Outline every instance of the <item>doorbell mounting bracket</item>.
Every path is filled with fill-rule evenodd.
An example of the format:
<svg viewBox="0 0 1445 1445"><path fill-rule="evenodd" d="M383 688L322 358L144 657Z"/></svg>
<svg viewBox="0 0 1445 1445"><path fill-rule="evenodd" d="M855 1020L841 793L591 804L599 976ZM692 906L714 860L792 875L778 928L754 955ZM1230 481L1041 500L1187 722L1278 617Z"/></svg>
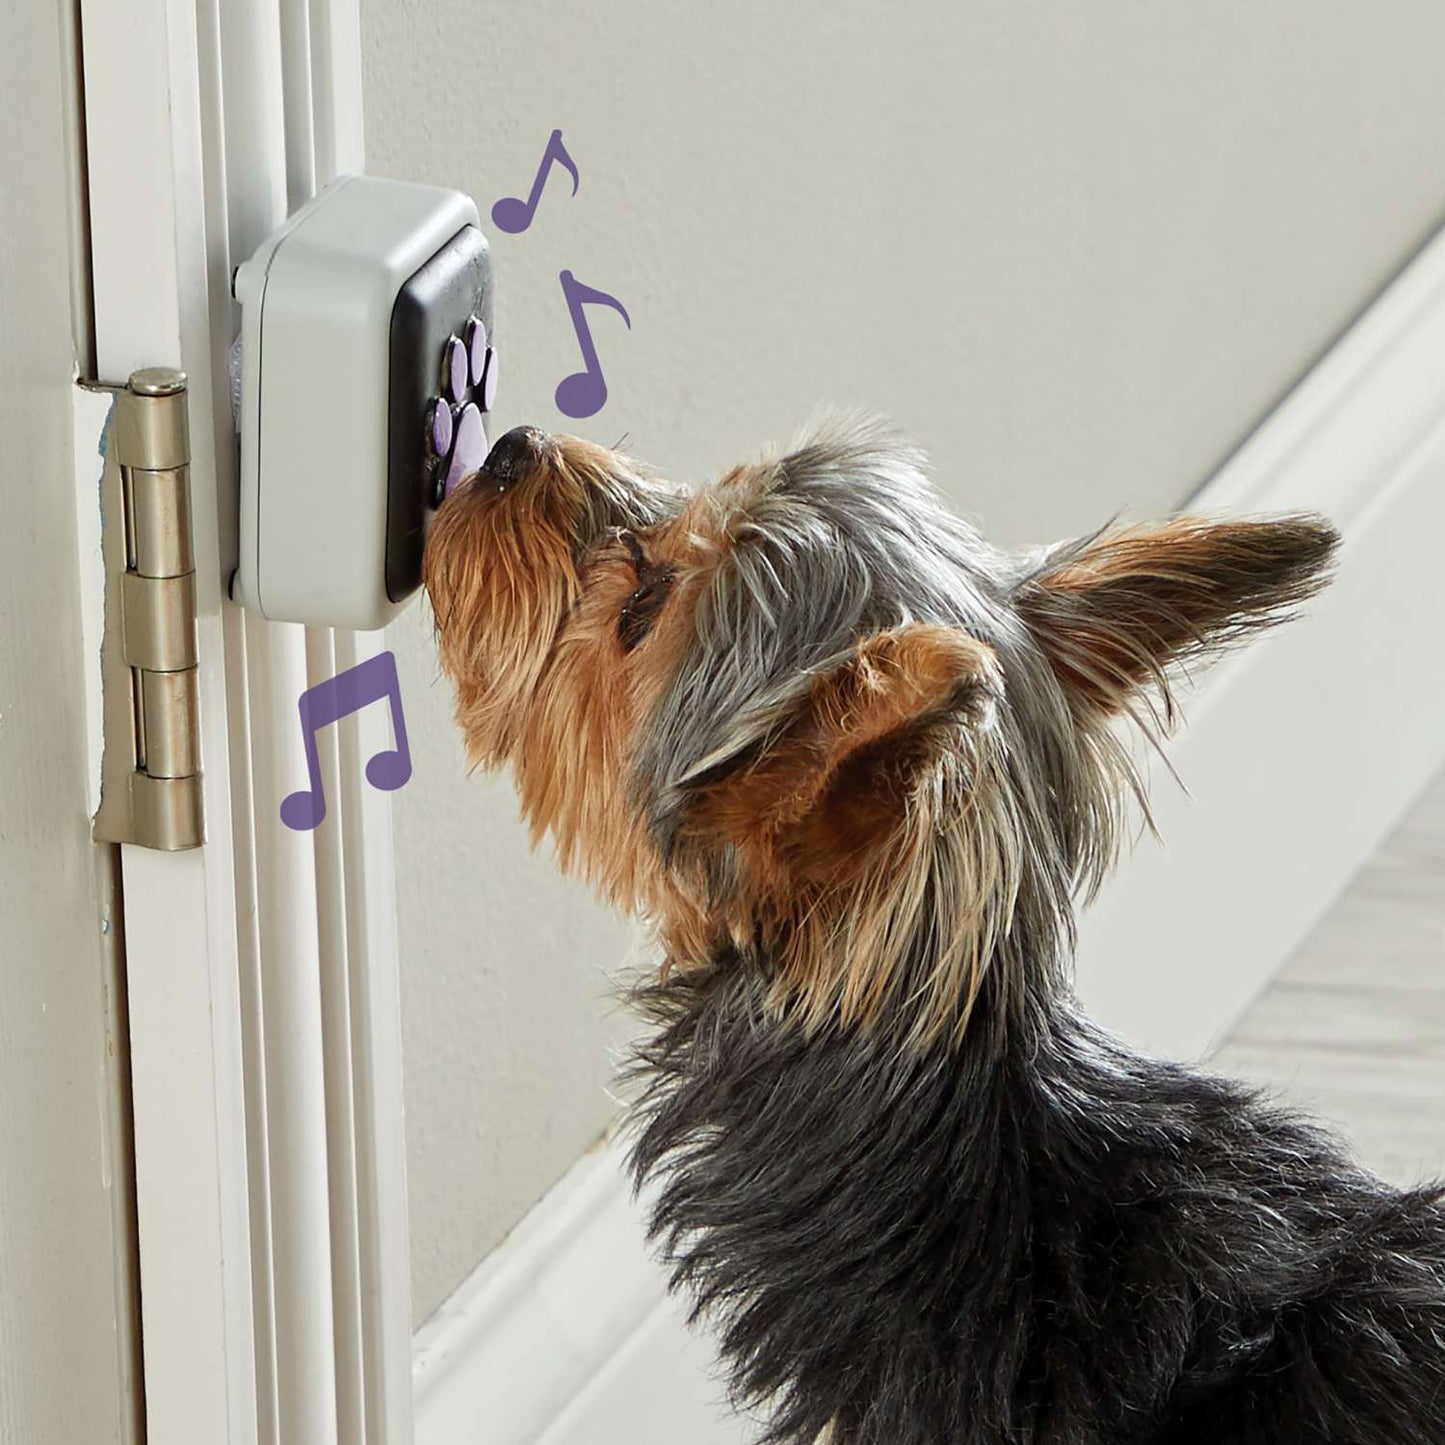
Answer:
<svg viewBox="0 0 1445 1445"><path fill-rule="evenodd" d="M380 628L399 612L418 587L427 521L438 494L433 414L447 403L443 385L452 336L491 359L492 265L474 201L455 191L360 175L340 178L302 207L238 269L233 288L241 307L240 492L239 554L231 596L268 618L362 629Z"/></svg>

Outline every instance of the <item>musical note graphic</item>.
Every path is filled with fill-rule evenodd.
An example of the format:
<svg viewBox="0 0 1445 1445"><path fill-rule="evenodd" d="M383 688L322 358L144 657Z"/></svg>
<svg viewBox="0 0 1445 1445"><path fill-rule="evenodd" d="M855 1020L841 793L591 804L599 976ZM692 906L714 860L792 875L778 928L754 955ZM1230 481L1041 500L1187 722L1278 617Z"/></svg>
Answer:
<svg viewBox="0 0 1445 1445"><path fill-rule="evenodd" d="M389 701L396 748L377 752L366 762L365 775L370 785L384 791L397 790L409 780L412 770L394 653L387 650L302 692L298 702L310 788L291 793L280 803L281 822L295 831L310 831L324 819L327 807L322 784L316 738L317 731L383 697Z"/></svg>
<svg viewBox="0 0 1445 1445"><path fill-rule="evenodd" d="M495 203L491 211L492 222L501 230L514 234L524 232L531 225L549 170L554 162L560 162L571 175L573 184L572 195L576 196L580 181L578 169L563 145L561 129L554 129L549 139L527 200L516 197L504 197Z"/></svg>
<svg viewBox="0 0 1445 1445"><path fill-rule="evenodd" d="M602 304L616 310L630 329L630 319L623 305L615 297L578 282L570 270L563 270L559 276L586 368L564 378L555 389L555 404L564 415L576 419L591 417L603 407L609 394L583 308L590 304Z"/></svg>

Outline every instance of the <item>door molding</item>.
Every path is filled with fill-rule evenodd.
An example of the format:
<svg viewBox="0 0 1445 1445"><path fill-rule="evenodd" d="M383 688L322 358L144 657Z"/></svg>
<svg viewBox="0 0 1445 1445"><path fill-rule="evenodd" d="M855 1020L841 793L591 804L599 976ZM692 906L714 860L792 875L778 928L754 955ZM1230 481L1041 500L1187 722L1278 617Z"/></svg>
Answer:
<svg viewBox="0 0 1445 1445"><path fill-rule="evenodd" d="M202 753L208 843L194 852L163 854L122 847L147 1433L151 1445L223 1440L228 1445L405 1445L411 1430L410 1287L402 1125L399 998L390 798L361 784L361 759L391 744L374 708L318 739L330 816L313 834L295 834L278 822L279 799L307 778L296 707L300 693L382 645L351 633L268 623L225 600L236 532L236 452L226 356L237 327L230 271L295 206L339 171L362 169L358 0L284 0L224 6L219 0L80 0L95 351L98 379L115 384L141 365L177 366L188 372Z"/></svg>

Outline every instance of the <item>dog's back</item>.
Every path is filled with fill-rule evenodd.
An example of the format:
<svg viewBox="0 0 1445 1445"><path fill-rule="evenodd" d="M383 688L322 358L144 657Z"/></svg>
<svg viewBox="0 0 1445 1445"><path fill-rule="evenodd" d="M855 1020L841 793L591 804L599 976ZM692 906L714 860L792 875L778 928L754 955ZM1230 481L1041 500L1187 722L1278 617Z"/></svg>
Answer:
<svg viewBox="0 0 1445 1445"><path fill-rule="evenodd" d="M703 989L678 980L649 992L646 1002L662 1028L642 1064L653 1083L635 1156L639 1172L661 1180L653 1226L680 1282L716 1315L733 1376L745 1398L769 1407L775 1440L806 1442L831 1422L835 1441L856 1445L1274 1445L1291 1442L1369 1445L1445 1442L1445 1208L1439 1191L1394 1192L1351 1165L1325 1136L1235 1084L1134 1055L1061 1007L997 1042L918 1058L844 1037L806 1041L794 1030L766 1028L734 973Z"/></svg>

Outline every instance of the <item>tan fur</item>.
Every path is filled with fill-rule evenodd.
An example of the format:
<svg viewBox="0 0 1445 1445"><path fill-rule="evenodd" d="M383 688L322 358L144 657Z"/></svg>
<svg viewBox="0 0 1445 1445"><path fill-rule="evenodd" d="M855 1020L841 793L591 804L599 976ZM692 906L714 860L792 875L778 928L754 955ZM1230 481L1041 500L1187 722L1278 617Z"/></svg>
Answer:
<svg viewBox="0 0 1445 1445"><path fill-rule="evenodd" d="M1174 720L1165 668L1190 654L1214 650L1248 632L1263 629L1318 588L1310 566L1319 537L1317 520L1222 521L1184 515L1161 525L1104 532L1037 577L1019 603L1071 697L1080 707L1106 714L1129 712L1145 686L1153 688L1162 706L1166 726ZM1258 610L1264 596L1272 603L1266 611ZM1291 569L1298 569L1298 584L1291 584Z"/></svg>
<svg viewBox="0 0 1445 1445"><path fill-rule="evenodd" d="M992 655L981 643L951 629L917 624L863 640L847 663L814 679L803 709L762 759L704 795L691 823L694 832L720 837L761 856L791 843L795 873L824 883L861 870L858 846L871 844L876 829L867 823L880 803L895 817L897 799L883 796L884 779L859 780L873 784L832 800L824 818L815 816L844 761L951 700L965 681L979 682L991 675Z"/></svg>
<svg viewBox="0 0 1445 1445"><path fill-rule="evenodd" d="M618 541L601 542L579 572L573 547L593 455L568 439L554 439L555 455L503 495L479 485L462 488L444 503L428 542L424 577L435 610L442 665L457 684L457 720L476 764L510 763L534 841L550 832L563 868L581 873L616 904L648 914L674 967L707 966L720 934L744 943L761 914L785 941L774 1003L812 1025L862 1022L889 1003L897 964L924 892L914 856L944 823L943 796L978 786L961 754L923 768L933 795L919 795L914 770L900 765L908 749L933 757L938 741L923 738L930 716L971 688L981 701L1000 682L990 649L953 629L915 624L865 640L842 666L813 680L805 708L760 762L704 798L687 829L691 840L727 841L738 849L744 889L709 913L686 865L663 868L626 793L629 742L690 641L692 608L733 542L727 526L738 500L762 485L762 478L740 468L642 540L649 560L673 567L677 583L649 636L630 654L619 643L616 618L636 579L627 549ZM957 886L980 901L964 910L968 935L951 941L940 961L928 1031L959 1024L974 990L989 930L979 925L983 902L1011 871L981 813L953 807L978 824L960 856Z"/></svg>
<svg viewBox="0 0 1445 1445"><path fill-rule="evenodd" d="M759 731L762 749L696 789L666 860L658 852L630 789L632 749L693 639L694 612L771 483L770 464L736 469L650 530L619 537L598 518L617 514L617 487L644 485L624 460L581 441L545 438L528 474L490 485L485 473L446 499L427 543L423 576L435 611L442 666L457 684L457 721L478 766L511 765L534 841L550 832L562 867L583 874L617 905L649 916L672 968L712 968L724 942L747 957L761 931L770 940L772 1006L808 1028L867 1026L889 1012L905 1012L917 1043L963 1032L989 963L1013 923L1028 847L993 720L1005 681L991 648L957 628L912 623L859 641L849 656L808 677ZM1318 585L1319 524L1177 521L1159 527L1107 533L1055 551L1020 587L1016 605L1077 713L1080 743L1112 786L1110 810L1136 781L1107 718L1137 709L1151 684L1169 720L1166 666L1270 621ZM635 646L625 645L618 625L644 567L669 579L664 600ZM1112 811L1093 817L1076 866L1086 891L1106 867L1119 822ZM912 944L922 930L931 940L927 977L907 977Z"/></svg>
<svg viewBox="0 0 1445 1445"><path fill-rule="evenodd" d="M457 685L456 718L473 762L488 767L507 760L561 620L576 600L579 583L570 548L581 500L560 469L555 486L520 485L509 498L488 498L480 504L469 487L454 493L437 515L424 555L424 581L436 616L441 664Z"/></svg>
<svg viewBox="0 0 1445 1445"><path fill-rule="evenodd" d="M652 633L633 653L624 652L616 633L617 612L636 583L626 549L617 541L602 545L580 573L573 556L573 537L594 449L562 437L552 464L501 495L477 485L460 489L442 506L427 544L424 574L436 618L441 664L457 686L456 718L473 762L487 768L510 762L534 843L551 833L562 868L581 873L618 906L650 913L691 949L703 950L707 941L696 906L661 871L625 793L628 742L640 718L671 676L671 664L686 643L692 601L716 564L720 547L705 510L692 509L649 539L649 556L676 564L679 581Z"/></svg>
<svg viewBox="0 0 1445 1445"><path fill-rule="evenodd" d="M926 863L957 815L967 820L954 855L953 885L971 899L960 911L968 926L945 947L920 1012L929 1037L965 1022L991 935L984 918L988 901L1008 897L1012 867L998 857L1007 835L985 817L986 769L977 742L988 738L989 698L1002 684L990 649L952 628L915 624L863 640L846 663L814 679L802 709L762 758L702 796L688 828L701 844L723 838L737 848L749 885L732 920L741 944L759 912L772 919L784 963L774 998L781 1011L799 1012L810 1026L865 1023L892 1002L899 967L921 907ZM949 725L947 740L929 734L929 718L968 706L968 728ZM939 807L945 793L953 803L968 795L977 801L956 811Z"/></svg>

